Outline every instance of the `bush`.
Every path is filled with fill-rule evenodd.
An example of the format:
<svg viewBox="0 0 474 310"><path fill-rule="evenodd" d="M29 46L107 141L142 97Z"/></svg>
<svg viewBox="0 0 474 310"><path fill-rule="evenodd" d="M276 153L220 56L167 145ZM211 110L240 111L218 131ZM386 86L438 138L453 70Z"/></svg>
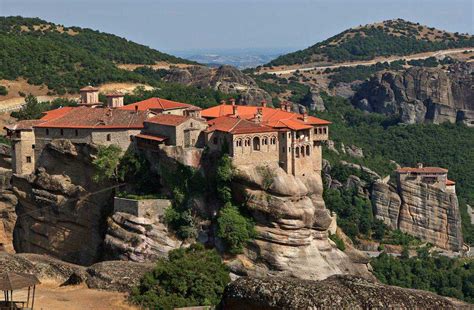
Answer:
<svg viewBox="0 0 474 310"><path fill-rule="evenodd" d="M146 309L173 309L177 307L202 306L209 306L219 304L225 287L230 281L229 272L227 268L222 262L220 257L215 250L207 250L200 244L195 244L186 249L183 248L170 251L168 255L168 259L159 259L155 268L151 273L147 273L141 280L139 285L133 289L130 298L133 303L137 304Z"/></svg>
<svg viewBox="0 0 474 310"><path fill-rule="evenodd" d="M336 234L330 234L329 237L336 245L339 250L344 251L346 247L344 241Z"/></svg>
<svg viewBox="0 0 474 310"><path fill-rule="evenodd" d="M98 183L111 180L118 181L118 168L121 156L122 151L120 147L116 145L112 144L113 145L106 146L100 145L98 148L98 152L95 158L92 163L95 168L95 173L93 177L94 182Z"/></svg>
<svg viewBox="0 0 474 310"><path fill-rule="evenodd" d="M0 96L6 96L8 93L8 91L6 87L2 85L0 85Z"/></svg>
<svg viewBox="0 0 474 310"><path fill-rule="evenodd" d="M249 219L242 215L237 207L233 206L228 203L220 212L217 220L218 224L218 230L217 234L224 242L229 253L234 254L242 253L243 248L248 241L255 237L254 223Z"/></svg>

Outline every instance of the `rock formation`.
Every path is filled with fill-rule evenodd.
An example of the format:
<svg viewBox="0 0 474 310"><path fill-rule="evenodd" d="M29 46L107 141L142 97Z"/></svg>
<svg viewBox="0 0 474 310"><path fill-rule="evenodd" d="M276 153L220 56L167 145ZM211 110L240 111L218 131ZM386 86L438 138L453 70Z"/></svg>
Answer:
<svg viewBox="0 0 474 310"><path fill-rule="evenodd" d="M455 309L464 307L469 308L468 304L456 300L452 300L429 292L385 285L359 277L335 275L321 281L314 281L286 278L261 278L243 277L231 283L226 287L222 303L222 308L227 310L240 309L256 310L285 309Z"/></svg>
<svg viewBox="0 0 474 310"><path fill-rule="evenodd" d="M402 72L380 72L366 82L361 85L359 91L354 95L353 100L354 105L363 110L391 115L399 116L404 123L416 123L431 122L435 123L450 122L461 122L474 127L474 91L471 87L474 83L474 63L460 63L452 64L447 71L437 68L413 67Z"/></svg>
<svg viewBox="0 0 474 310"><path fill-rule="evenodd" d="M347 254L337 249L334 243L328 239L328 229L333 220L322 199L322 181L319 173L309 173L304 177L296 177L286 173L277 166L256 167L252 165L237 166L233 184L233 194L236 200L247 203L256 222L257 237L246 250L246 257L232 263L231 268L236 274L251 275L267 275L290 276L305 279L323 279L334 274L357 274L370 277L367 267L368 259L352 261Z"/></svg>
<svg viewBox="0 0 474 310"><path fill-rule="evenodd" d="M9 146L0 143L0 247L11 253L14 253L13 242L13 231L17 217L15 211L15 207L17 204L17 197L12 193L11 180L12 175L11 164L11 150Z"/></svg>
<svg viewBox="0 0 474 310"><path fill-rule="evenodd" d="M216 69L200 66L196 66L188 67L184 69L180 68L173 68L165 78L167 81L174 82L186 85L190 85L198 87L208 87L229 94L237 94L241 97L241 101L243 104L254 105L259 105L263 99L271 103L271 96L265 91L259 88L256 82L250 77L246 75L236 68L228 65L224 65Z"/></svg>
<svg viewBox="0 0 474 310"><path fill-rule="evenodd" d="M91 181L94 173L94 169L91 163L97 151L94 146L86 144L73 144L68 140L53 140L43 151L38 161L40 165L36 173L29 175L14 175L13 180L13 190L19 201L17 208L18 219L16 223L14 243L17 252L25 252L47 254L66 261L85 265L89 265L100 259L106 217L111 211L112 189L106 184L99 186Z"/></svg>
<svg viewBox="0 0 474 310"><path fill-rule="evenodd" d="M379 180L374 183L372 193L372 201L375 208L376 217L382 220L392 229L398 229L409 234L417 237L438 247L459 252L462 249L463 241L461 230L461 220L457 197L455 193L449 192L428 184L405 181L399 182L398 186L387 184Z"/></svg>

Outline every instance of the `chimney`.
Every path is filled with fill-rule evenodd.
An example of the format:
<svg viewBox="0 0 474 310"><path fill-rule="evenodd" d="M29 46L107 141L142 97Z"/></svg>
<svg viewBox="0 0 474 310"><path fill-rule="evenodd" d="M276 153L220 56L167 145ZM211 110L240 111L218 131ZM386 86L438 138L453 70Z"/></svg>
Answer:
<svg viewBox="0 0 474 310"><path fill-rule="evenodd" d="M138 114L138 105L135 105L135 113Z"/></svg>
<svg viewBox="0 0 474 310"><path fill-rule="evenodd" d="M292 104L289 102L287 102L286 105L286 111L288 112L292 112Z"/></svg>
<svg viewBox="0 0 474 310"><path fill-rule="evenodd" d="M423 168L423 163L417 163L417 168Z"/></svg>
<svg viewBox="0 0 474 310"><path fill-rule="evenodd" d="M306 110L303 112L303 121L306 122L307 122L308 118L308 114Z"/></svg>
<svg viewBox="0 0 474 310"><path fill-rule="evenodd" d="M267 103L266 100L262 100L261 102L261 106L264 107L266 107Z"/></svg>
<svg viewBox="0 0 474 310"><path fill-rule="evenodd" d="M232 105L233 111L233 115L236 117L238 117L238 106L236 105Z"/></svg>
<svg viewBox="0 0 474 310"><path fill-rule="evenodd" d="M281 102L280 105L280 109L284 111L285 109L286 111L286 102Z"/></svg>
<svg viewBox="0 0 474 310"><path fill-rule="evenodd" d="M220 101L221 106L222 105L225 105L226 103L226 101L224 99Z"/></svg>
<svg viewBox="0 0 474 310"><path fill-rule="evenodd" d="M232 98L229 100L232 106L235 106L236 100L233 98Z"/></svg>

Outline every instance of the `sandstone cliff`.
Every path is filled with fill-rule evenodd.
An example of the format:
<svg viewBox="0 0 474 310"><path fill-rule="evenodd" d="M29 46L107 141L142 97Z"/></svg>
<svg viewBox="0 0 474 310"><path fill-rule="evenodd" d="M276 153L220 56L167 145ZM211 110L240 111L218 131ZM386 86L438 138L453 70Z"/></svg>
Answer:
<svg viewBox="0 0 474 310"><path fill-rule="evenodd" d="M14 233L14 244L17 252L25 252L45 254L70 262L87 265L91 264L100 259L106 216L111 212L111 199L112 189L108 188L106 184L102 187L91 182L94 169L91 162L98 150L93 146L85 144L73 144L68 140L55 140L46 146L38 161L40 167L36 173L29 175L14 175L13 180L13 190L19 201L16 212L18 216Z"/></svg>
<svg viewBox="0 0 474 310"><path fill-rule="evenodd" d="M290 276L305 279L322 279L335 274L358 274L363 276L370 277L367 265L368 259L349 246L345 253L337 249L334 243L328 239L329 228L333 220L325 206L322 196L323 187L321 177L318 173L309 173L304 177L296 177L286 173L277 166L256 167L252 165L238 166L233 183L233 195L237 201L246 202L256 222L257 237L247 249L245 259L238 259L231 264L233 271L238 274L251 275L267 275Z"/></svg>
<svg viewBox="0 0 474 310"><path fill-rule="evenodd" d="M428 292L385 285L358 277L336 275L321 281L314 281L284 278L259 278L243 277L231 283L226 287L222 303L222 309L246 309L250 310L291 309L446 309L469 308L469 305L460 301L450 299Z"/></svg>
<svg viewBox="0 0 474 310"><path fill-rule="evenodd" d="M359 108L367 111L399 116L404 123L416 123L431 122L435 123L450 122L462 122L468 125L474 125L474 91L471 87L474 83L474 63L461 63L450 65L447 71L437 68L413 67L402 72L382 72L377 74L368 81L362 84L353 98L353 104Z"/></svg>
<svg viewBox="0 0 474 310"><path fill-rule="evenodd" d="M461 220L457 197L455 193L444 191L436 187L422 183L403 181L397 186L387 184L381 181L374 182L372 193L372 201L375 209L376 217L382 220L392 229L398 229L409 234L417 237L438 247L449 250L458 251L462 250L463 241L461 229Z"/></svg>
<svg viewBox="0 0 474 310"><path fill-rule="evenodd" d="M183 69L179 68L174 68L165 78L167 81L174 82L186 85L190 85L198 87L208 87L229 94L237 94L240 96L242 104L255 105L259 105L262 100L265 100L271 103L271 96L265 91L259 88L256 82L250 77L246 75L236 68L228 65L224 65L216 69L200 66L194 66Z"/></svg>

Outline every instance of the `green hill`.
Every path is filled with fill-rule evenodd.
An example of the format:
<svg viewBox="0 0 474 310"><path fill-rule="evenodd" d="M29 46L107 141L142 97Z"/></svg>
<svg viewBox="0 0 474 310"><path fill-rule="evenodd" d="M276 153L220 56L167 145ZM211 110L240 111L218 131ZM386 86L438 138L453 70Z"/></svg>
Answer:
<svg viewBox="0 0 474 310"><path fill-rule="evenodd" d="M141 82L146 80L139 74L116 68L116 64L121 63L144 64L152 64L156 62L181 63L189 64L194 62L169 55L114 35L85 28L73 27L66 27L35 18L11 17L0 17L0 79L12 80L21 77L26 78L30 84L40 85L45 84L56 93L75 92L82 86L88 84L98 84L109 81L128 81Z"/></svg>
<svg viewBox="0 0 474 310"><path fill-rule="evenodd" d="M265 66L274 66L313 63L325 63L364 60L371 60L378 56L407 55L424 52L453 48L470 47L474 47L474 36L466 34L451 33L420 25L400 19L396 19L349 29L339 34L305 49L301 50L281 56L270 62Z"/></svg>

